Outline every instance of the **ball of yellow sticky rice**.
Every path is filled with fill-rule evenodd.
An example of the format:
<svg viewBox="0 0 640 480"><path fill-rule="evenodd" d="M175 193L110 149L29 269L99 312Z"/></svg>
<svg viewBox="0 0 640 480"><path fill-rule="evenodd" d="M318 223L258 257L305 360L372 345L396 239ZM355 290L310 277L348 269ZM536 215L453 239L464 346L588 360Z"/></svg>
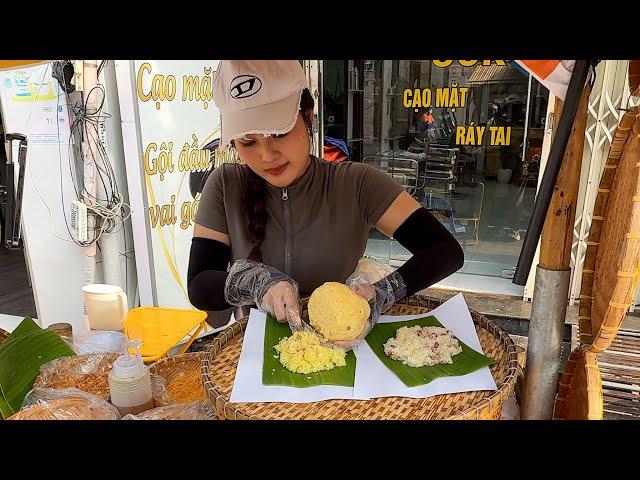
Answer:
<svg viewBox="0 0 640 480"><path fill-rule="evenodd" d="M354 292L346 285L336 282L326 282L315 290L310 297L308 304L309 320L314 329L329 341L353 340L361 334L370 315L370 306L366 300Z"/></svg>
<svg viewBox="0 0 640 480"><path fill-rule="evenodd" d="M346 354L344 350L337 348L322 346L320 338L312 332L296 331L291 337L287 337L281 340L274 348L279 354L279 362L287 369L295 373L307 374L316 372L322 370L330 370L338 366L345 366L346 362L345 358Z"/></svg>

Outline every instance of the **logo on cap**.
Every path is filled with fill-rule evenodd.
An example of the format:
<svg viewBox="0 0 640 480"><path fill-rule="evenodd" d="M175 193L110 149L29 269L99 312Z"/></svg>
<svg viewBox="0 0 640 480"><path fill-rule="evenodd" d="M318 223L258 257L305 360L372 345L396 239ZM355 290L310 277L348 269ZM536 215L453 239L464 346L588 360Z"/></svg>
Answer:
<svg viewBox="0 0 640 480"><path fill-rule="evenodd" d="M258 93L262 86L261 80L257 76L249 75L242 75L233 79L230 88L230 94L232 98L239 99L249 97Z"/></svg>

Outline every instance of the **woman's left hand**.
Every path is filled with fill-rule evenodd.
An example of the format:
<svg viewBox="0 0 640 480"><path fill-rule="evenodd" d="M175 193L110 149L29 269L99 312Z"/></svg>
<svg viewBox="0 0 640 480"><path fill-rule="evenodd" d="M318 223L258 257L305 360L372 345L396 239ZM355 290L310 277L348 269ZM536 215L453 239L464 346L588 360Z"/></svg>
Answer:
<svg viewBox="0 0 640 480"><path fill-rule="evenodd" d="M375 299L376 295L375 287L367 282L359 281L355 281L350 286L354 292L362 297L367 301L371 301Z"/></svg>
<svg viewBox="0 0 640 480"><path fill-rule="evenodd" d="M375 311L372 308L370 316L366 321L363 329L359 336L352 340L336 341L326 342L325 346L333 346L344 349L346 351L350 350L362 341L370 331L372 327L372 315ZM376 297L375 287L367 282L361 281L356 281L349 285L356 294L367 300L370 306L374 304L374 300Z"/></svg>

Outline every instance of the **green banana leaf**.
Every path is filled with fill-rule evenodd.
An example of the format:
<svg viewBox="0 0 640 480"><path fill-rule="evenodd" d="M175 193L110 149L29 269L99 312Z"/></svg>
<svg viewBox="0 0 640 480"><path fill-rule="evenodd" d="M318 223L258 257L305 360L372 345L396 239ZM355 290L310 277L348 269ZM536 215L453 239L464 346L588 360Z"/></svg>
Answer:
<svg viewBox="0 0 640 480"><path fill-rule="evenodd" d="M23 320L13 331L5 340L4 344L11 341L23 336L28 333L34 332L42 329L29 317L25 317Z"/></svg>
<svg viewBox="0 0 640 480"><path fill-rule="evenodd" d="M384 352L384 344L391 338L395 336L398 328L405 326L443 326L433 315L428 317L407 321L376 324L365 339L376 355L382 362L391 371L408 387L414 387L427 384L439 377L466 375L486 366L493 364L494 360L474 350L458 339L463 352L452 357L453 364L442 364L420 367L411 367L389 357Z"/></svg>
<svg viewBox="0 0 640 480"><path fill-rule="evenodd" d="M64 356L71 356L76 355L69 346L57 333L47 329L42 329L29 318L25 318L21 323L0 347L0 413L4 419L19 411L22 406L26 394L32 389L34 381L39 373L40 366L48 362Z"/></svg>
<svg viewBox="0 0 640 480"><path fill-rule="evenodd" d="M300 374L291 372L282 366L278 358L278 353L274 348L281 339L292 335L289 325L285 323L280 323L268 314L266 321L264 343L264 354L262 380L263 385L276 385L303 388L321 385L329 385L353 387L355 376L356 358L352 351L348 352L345 359L347 364L342 367L335 367L334 369L307 374Z"/></svg>

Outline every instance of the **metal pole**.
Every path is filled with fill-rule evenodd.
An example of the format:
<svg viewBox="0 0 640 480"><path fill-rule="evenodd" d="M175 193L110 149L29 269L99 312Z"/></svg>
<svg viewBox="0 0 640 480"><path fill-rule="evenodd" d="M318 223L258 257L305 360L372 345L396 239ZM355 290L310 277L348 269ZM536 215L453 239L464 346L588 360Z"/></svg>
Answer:
<svg viewBox="0 0 640 480"><path fill-rule="evenodd" d="M84 194L85 203L92 203L92 197L97 198L97 171L95 161L98 149L96 143L99 140L90 135L91 131L87 131L87 135L83 138L82 147L84 166L83 174L86 191ZM85 60L83 63L84 98L87 111L93 112L95 108L95 91L90 95L91 90L97 85L97 60ZM95 283L96 275L96 252L97 254L96 242L94 242L84 248L85 259L84 280L85 285ZM95 218L92 214L87 217L87 224L89 231L93 231L96 225ZM89 325L87 307L85 301L84 308L84 323L87 328Z"/></svg>
<svg viewBox="0 0 640 480"><path fill-rule="evenodd" d="M565 318L571 271L570 266L576 203L579 188L590 86L586 86L583 90L570 137L550 203L550 214L546 217L540 243L540 260L536 272L536 279L531 320L528 333L529 341L523 396L522 419L548 419L552 417L558 375L561 360L562 334Z"/></svg>
<svg viewBox="0 0 640 480"><path fill-rule="evenodd" d="M123 274L121 266L121 256L119 252L121 231L118 227L114 233L105 232L99 241L99 245L101 249L104 283L119 286L128 294L127 290L126 279L123 278ZM117 175L120 165L110 152L114 149L107 148L109 141L106 123L108 121L114 122L117 121L113 116L109 120L101 119L101 124L99 130L100 135L104 132L103 136L99 139L103 144L107 153L105 161L111 163L111 167ZM115 85L110 85L108 81L101 81L98 77L98 81L105 86L105 105L113 104L113 100L110 98L115 89ZM126 185L123 189L117 180L118 188L123 194L126 190ZM106 78L107 69L113 67L107 67L102 71ZM124 231L125 227L123 222L122 228ZM125 262L129 259L124 256ZM110 108L108 112L113 112Z"/></svg>
<svg viewBox="0 0 640 480"><path fill-rule="evenodd" d="M529 127L530 110L531 98L532 82L533 76L529 75L528 87L527 94L527 100L525 118L524 132L523 141L523 146L522 150L521 159L522 163L524 163L526 159L527 143L527 139Z"/></svg>
<svg viewBox="0 0 640 480"><path fill-rule="evenodd" d="M558 271L548 270L538 266L536 273L535 294L533 298L531 318L528 340L526 366L522 397L521 414L521 419L548 419L552 418L560 364L567 296L569 288L570 269Z"/></svg>
<svg viewBox="0 0 640 480"><path fill-rule="evenodd" d="M518 261L513 283L524 286L526 284L538 241L540 237L556 183L566 148L588 73L589 61L585 60L577 60L573 70L561 116L553 141L530 221Z"/></svg>

